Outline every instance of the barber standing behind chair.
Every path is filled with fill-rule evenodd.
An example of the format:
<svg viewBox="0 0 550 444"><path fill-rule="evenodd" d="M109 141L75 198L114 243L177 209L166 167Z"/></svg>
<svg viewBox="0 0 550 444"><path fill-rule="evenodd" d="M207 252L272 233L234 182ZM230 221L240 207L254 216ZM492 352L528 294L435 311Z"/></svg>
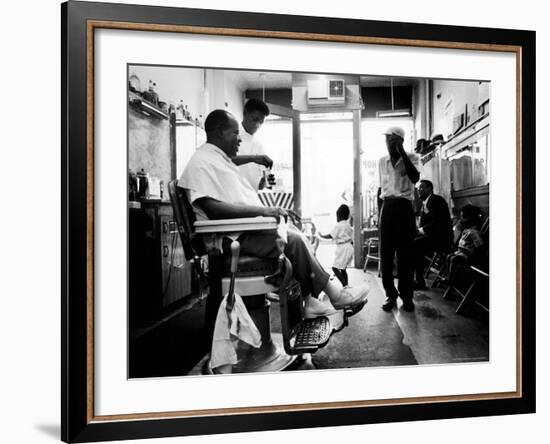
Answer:
<svg viewBox="0 0 550 444"><path fill-rule="evenodd" d="M425 263L424 256L434 252L448 253L452 245L453 237L452 224L448 204L442 196L433 193L433 185L431 181L427 180L421 180L418 187L418 194L422 203L421 214L419 223L418 234L414 241L415 261L415 270L416 276L414 289L425 289L424 270Z"/></svg>
<svg viewBox="0 0 550 444"><path fill-rule="evenodd" d="M415 153L405 153L403 146L405 131L399 127L391 127L385 133L388 155L383 157L379 161L380 196L382 200L382 206L380 218L380 247L382 282L387 298L381 309L390 311L397 306L397 297L401 296L404 310L410 312L414 310L413 295L413 281L414 239L416 231L415 217L413 207L415 184L419 179L418 165L419 159ZM398 282L398 290L394 286L393 265L393 259L397 253Z"/></svg>
<svg viewBox="0 0 550 444"><path fill-rule="evenodd" d="M242 140L239 149L239 158L247 157L264 156L265 152L262 144L255 135L259 129L263 124L265 119L270 113L269 107L261 100L255 98L251 98L246 102L243 112L243 119L239 126L239 134ZM264 173L265 169L264 165L258 164L253 158L251 161L244 164L239 165L240 172L248 181L255 190L263 189L265 185Z"/></svg>

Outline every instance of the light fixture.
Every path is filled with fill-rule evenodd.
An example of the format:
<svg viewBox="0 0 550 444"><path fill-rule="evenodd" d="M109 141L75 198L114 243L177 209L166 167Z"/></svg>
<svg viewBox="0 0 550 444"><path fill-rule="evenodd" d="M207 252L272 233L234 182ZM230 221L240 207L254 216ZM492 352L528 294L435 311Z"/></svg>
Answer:
<svg viewBox="0 0 550 444"><path fill-rule="evenodd" d="M410 111L407 109L399 109L401 110L382 111L378 111L376 112L376 116L377 118L398 117L406 117L410 116Z"/></svg>
<svg viewBox="0 0 550 444"><path fill-rule="evenodd" d="M259 76L262 81L262 101L266 102L265 101L265 73L260 73Z"/></svg>
<svg viewBox="0 0 550 444"><path fill-rule="evenodd" d="M395 109L394 104L394 95L393 78L390 78L390 83L391 105L391 110L377 111L376 113L376 117L379 118L402 117L410 117L410 109Z"/></svg>

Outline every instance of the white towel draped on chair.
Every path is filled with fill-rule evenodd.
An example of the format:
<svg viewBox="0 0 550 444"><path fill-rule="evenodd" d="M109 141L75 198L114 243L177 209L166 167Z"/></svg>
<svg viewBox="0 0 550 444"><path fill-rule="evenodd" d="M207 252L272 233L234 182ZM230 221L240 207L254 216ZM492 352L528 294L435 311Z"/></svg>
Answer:
<svg viewBox="0 0 550 444"><path fill-rule="evenodd" d="M237 349L240 340L256 348L261 347L261 335L250 316L242 299L238 294L234 294L234 301L233 310L227 311L227 303L228 297L226 294L221 303L218 312L215 325L210 362L210 367L213 369L226 365L234 365L238 362Z"/></svg>

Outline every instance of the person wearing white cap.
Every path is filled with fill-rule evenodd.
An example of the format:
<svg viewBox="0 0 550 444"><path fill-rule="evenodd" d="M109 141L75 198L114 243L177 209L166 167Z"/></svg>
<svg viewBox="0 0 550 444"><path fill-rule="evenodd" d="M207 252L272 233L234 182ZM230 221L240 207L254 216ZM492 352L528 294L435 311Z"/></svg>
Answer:
<svg viewBox="0 0 550 444"><path fill-rule="evenodd" d="M381 308L386 311L390 311L397 306L397 297L400 296L403 301L403 310L408 311L414 311L413 292L414 237L416 231L413 204L415 188L415 184L419 179L419 157L413 153L406 153L403 147L405 132L401 127L391 127L385 133L388 155L381 158L379 162L380 197L383 201L380 214L380 248L382 280L387 299ZM394 288L393 261L396 254L399 279L398 289Z"/></svg>

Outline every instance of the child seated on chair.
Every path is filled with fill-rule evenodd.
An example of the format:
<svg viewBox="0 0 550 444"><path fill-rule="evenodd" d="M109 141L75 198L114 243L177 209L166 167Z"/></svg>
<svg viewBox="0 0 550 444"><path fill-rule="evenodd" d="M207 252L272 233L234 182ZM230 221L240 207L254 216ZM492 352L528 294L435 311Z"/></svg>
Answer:
<svg viewBox="0 0 550 444"><path fill-rule="evenodd" d="M447 256L447 277L442 280L451 286L455 284L457 275L458 269L470 262L475 253L479 252L483 246L484 242L480 233L480 228L482 215L479 208L468 204L461 209L460 222L462 229L457 246L457 250Z"/></svg>
<svg viewBox="0 0 550 444"><path fill-rule="evenodd" d="M353 241L353 229L350 225L349 220L350 214L350 210L348 206L343 204L336 210L337 223L330 234L324 235L319 232L319 237L326 239L334 239L336 246L334 262L332 269L337 278L339 279L344 287L347 287L349 283L346 269L350 264L354 256Z"/></svg>

